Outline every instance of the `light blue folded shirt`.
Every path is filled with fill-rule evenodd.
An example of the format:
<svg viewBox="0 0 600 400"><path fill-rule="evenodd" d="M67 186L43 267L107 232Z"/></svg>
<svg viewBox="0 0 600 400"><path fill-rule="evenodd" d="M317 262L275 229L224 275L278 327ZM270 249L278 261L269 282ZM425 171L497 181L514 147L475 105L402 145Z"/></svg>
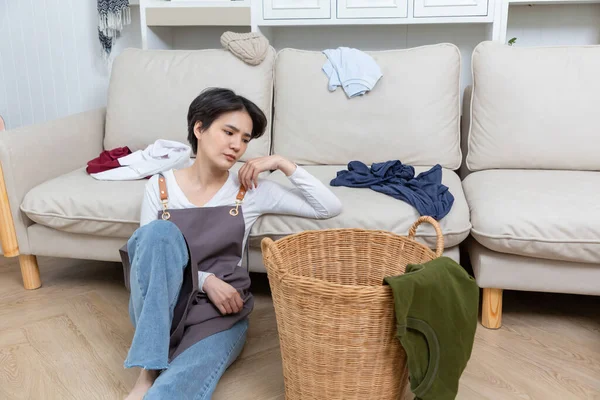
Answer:
<svg viewBox="0 0 600 400"><path fill-rule="evenodd" d="M372 90L382 75L381 69L371 56L357 49L345 47L340 47L336 49L327 49L322 52L327 56L327 60L323 66L322 69L329 79L328 90L334 92L338 86L342 86L347 96L351 98L362 95L371 90Z"/></svg>

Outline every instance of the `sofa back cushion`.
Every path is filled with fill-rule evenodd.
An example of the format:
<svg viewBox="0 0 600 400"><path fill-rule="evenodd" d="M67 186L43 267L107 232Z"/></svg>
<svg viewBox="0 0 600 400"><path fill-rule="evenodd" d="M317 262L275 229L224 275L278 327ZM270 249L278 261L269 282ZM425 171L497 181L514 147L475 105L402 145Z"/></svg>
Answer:
<svg viewBox="0 0 600 400"><path fill-rule="evenodd" d="M220 49L186 51L182 50L151 50L125 49L115 60L113 64L108 93L106 128L104 143L105 150L128 145L132 151L144 148L158 139L168 139L187 143L187 116L189 105L202 90L208 87L223 87L228 88L256 103L264 112L269 122L264 136L251 142L242 161L250 158L269 154L271 142L270 138L273 80L274 49L270 48L267 56L263 62L257 66L248 65L226 50Z"/></svg>
<svg viewBox="0 0 600 400"><path fill-rule="evenodd" d="M371 91L360 97L348 98L340 86L335 92L328 91L328 78L321 69L327 58L322 52L285 49L279 52L275 64L274 152L289 158L300 164L319 164L342 165L352 160L359 160L368 163L399 159L404 163L423 166L439 164L454 169L459 167L461 159L459 140L460 108L460 51L450 43L401 50L367 52L378 63L383 75Z"/></svg>
<svg viewBox="0 0 600 400"><path fill-rule="evenodd" d="M471 121L466 162L470 171L501 168L534 169L600 170L600 113L597 108L600 103L600 46L573 46L518 48L495 42L483 42L476 47L473 54L473 92L471 106Z"/></svg>

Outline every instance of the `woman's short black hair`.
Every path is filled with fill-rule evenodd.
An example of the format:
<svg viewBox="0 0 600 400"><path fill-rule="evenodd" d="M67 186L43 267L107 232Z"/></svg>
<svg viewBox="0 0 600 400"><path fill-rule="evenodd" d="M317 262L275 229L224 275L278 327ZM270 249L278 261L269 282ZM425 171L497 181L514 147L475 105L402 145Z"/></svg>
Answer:
<svg viewBox="0 0 600 400"><path fill-rule="evenodd" d="M202 91L192 102L189 107L187 119L188 123L188 140L195 155L197 152L198 141L194 133L194 127L196 122L200 121L202 125L202 130L208 129L216 119L220 117L223 113L245 110L249 115L252 120L253 126L251 134L251 139L255 139L261 137L264 133L267 123L267 118L261 109L253 102L229 89L221 88L209 88Z"/></svg>

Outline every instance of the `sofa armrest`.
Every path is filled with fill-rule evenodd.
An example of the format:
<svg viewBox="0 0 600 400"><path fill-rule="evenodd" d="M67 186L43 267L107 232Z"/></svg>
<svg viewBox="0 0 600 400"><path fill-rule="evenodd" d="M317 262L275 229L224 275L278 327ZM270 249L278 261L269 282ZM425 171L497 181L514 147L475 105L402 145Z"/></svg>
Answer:
<svg viewBox="0 0 600 400"><path fill-rule="evenodd" d="M39 184L86 165L88 161L98 156L103 148L103 143L106 109L100 108L51 121L7 131L0 133L0 239L4 255L10 257L22 254L30 254L27 233L27 227L33 223L19 208L27 192Z"/></svg>

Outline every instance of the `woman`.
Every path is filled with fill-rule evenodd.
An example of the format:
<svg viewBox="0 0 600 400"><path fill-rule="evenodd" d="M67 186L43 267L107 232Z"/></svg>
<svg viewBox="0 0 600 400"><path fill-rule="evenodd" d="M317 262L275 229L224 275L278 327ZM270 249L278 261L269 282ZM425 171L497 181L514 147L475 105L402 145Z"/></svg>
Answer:
<svg viewBox="0 0 600 400"><path fill-rule="evenodd" d="M260 215L267 213L288 214L312 218L330 218L341 213L341 203L329 189L305 170L286 159L276 155L257 158L245 163L236 175L230 170L246 151L249 142L263 135L267 124L266 116L255 104L227 89L214 88L203 91L190 105L188 115L188 140L197 158L189 167L153 176L147 184L141 212L141 225L127 243L128 258L131 265L130 278L131 293L129 309L135 332L125 364L126 368L141 367L141 373L128 399L210 399L220 377L242 351L245 341L249 315L253 307L253 297L249 291L250 279L247 270L241 267L243 251L252 225ZM281 170L296 188L290 189L269 180L258 179L261 172Z"/></svg>

